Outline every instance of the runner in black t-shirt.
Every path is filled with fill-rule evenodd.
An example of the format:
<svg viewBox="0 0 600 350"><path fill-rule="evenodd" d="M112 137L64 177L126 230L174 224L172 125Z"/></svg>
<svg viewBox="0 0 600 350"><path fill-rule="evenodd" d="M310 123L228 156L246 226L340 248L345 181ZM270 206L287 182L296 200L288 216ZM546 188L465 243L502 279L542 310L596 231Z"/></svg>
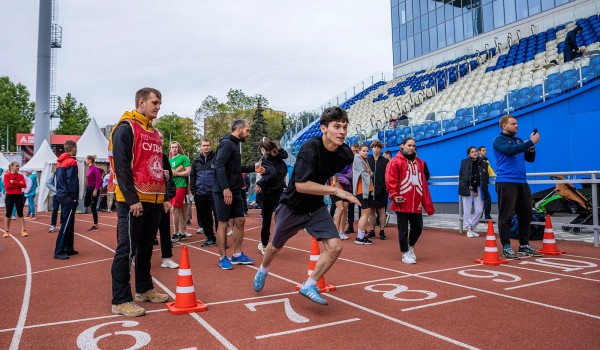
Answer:
<svg viewBox="0 0 600 350"><path fill-rule="evenodd" d="M321 297L315 283L332 267L342 250L342 244L336 227L324 203L323 195L334 195L344 200L360 205L356 197L340 188L325 185L326 181L345 167L353 162L353 154L350 148L344 142L347 133L348 121L347 112L337 106L328 108L324 111L320 119L320 126L323 136L309 139L301 148L297 156L293 172L287 188L282 195L280 204L276 210L275 231L272 240L268 245L261 265L254 279L254 289L258 292L262 290L268 273L269 266L275 256L283 247L288 239L292 237L300 230L304 228L309 234L322 242L324 248L313 272L300 289L300 294L321 305L328 305L327 301Z"/></svg>

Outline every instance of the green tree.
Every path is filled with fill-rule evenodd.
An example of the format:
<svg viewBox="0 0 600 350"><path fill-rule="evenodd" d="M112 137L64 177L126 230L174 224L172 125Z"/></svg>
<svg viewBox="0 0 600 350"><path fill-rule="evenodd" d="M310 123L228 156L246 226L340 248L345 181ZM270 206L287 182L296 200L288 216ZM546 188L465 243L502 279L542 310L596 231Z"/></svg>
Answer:
<svg viewBox="0 0 600 350"><path fill-rule="evenodd" d="M267 124L263 115L264 110L262 106L262 100L259 96L257 103L251 122L251 132L247 142L242 147L243 152L242 157L242 163L246 164L251 162L254 163L258 161L262 155L258 146L262 137L269 136L267 128Z"/></svg>
<svg viewBox="0 0 600 350"><path fill-rule="evenodd" d="M0 145L4 151L16 151L16 133L30 133L32 128L35 117L35 104L29 100L30 96L25 85L12 83L7 76L0 77ZM7 143L10 149L5 149Z"/></svg>
<svg viewBox="0 0 600 350"><path fill-rule="evenodd" d="M54 131L55 134L72 135L81 135L85 130L89 124L90 120L87 108L81 103L78 104L77 100L73 97L71 93L68 93L64 99L58 97L58 106L56 112L60 118L59 126Z"/></svg>
<svg viewBox="0 0 600 350"><path fill-rule="evenodd" d="M162 131L165 142L163 144L163 152L167 154L169 153L169 141L178 141L184 150L184 154L193 159L198 152L198 147L200 139L197 126L192 118L185 118L173 114L160 117L157 122L154 123L155 127Z"/></svg>

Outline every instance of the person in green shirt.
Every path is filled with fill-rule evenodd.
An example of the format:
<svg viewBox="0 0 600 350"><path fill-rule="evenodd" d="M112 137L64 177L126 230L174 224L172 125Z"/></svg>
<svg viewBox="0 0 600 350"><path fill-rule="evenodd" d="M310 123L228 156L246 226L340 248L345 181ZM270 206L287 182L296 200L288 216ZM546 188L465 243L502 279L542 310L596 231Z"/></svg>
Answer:
<svg viewBox="0 0 600 350"><path fill-rule="evenodd" d="M174 231L172 241L176 242L191 236L191 234L186 232L186 219L188 206L189 204L186 199L188 191L188 179L191 169L191 163L188 157L183 153L183 149L177 141L172 141L170 145L171 158L168 159L171 166L173 174L173 179L176 189L176 193L175 197L171 199L172 210L174 219Z"/></svg>

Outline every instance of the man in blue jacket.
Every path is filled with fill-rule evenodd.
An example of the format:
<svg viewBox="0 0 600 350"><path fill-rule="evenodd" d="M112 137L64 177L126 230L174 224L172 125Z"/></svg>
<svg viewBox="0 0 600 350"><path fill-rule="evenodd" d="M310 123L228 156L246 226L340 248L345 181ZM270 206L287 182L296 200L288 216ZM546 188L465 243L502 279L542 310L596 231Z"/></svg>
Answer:
<svg viewBox="0 0 600 350"><path fill-rule="evenodd" d="M62 260L67 259L72 255L79 254L74 248L74 217L78 202L79 196L79 183L77 162L75 159L77 152L77 147L75 142L71 140L67 140L64 144L65 153L61 154L57 159L56 174L56 191L55 196L57 197L61 207L61 226L56 241L56 245L54 254L54 258Z"/></svg>
<svg viewBox="0 0 600 350"><path fill-rule="evenodd" d="M501 117L499 124L502 132L493 142L494 153L497 161L496 180L496 189L498 196L498 202L499 212L498 225L504 256L509 259L519 259L519 255L540 256L529 244L530 228L532 217L532 198L530 189L527 183L525 162L534 162L536 154L535 146L541 138L535 129L530 135L530 139L525 141L515 136L518 131L518 124L516 118L510 115ZM514 252L510 244L510 231L512 218L515 212L519 223L519 254Z"/></svg>
<svg viewBox="0 0 600 350"><path fill-rule="evenodd" d="M190 177L191 192L194 196L194 203L195 201L198 224L202 228L207 239L201 245L201 247L216 246L216 241L214 225L218 222L214 208L214 204L212 194L214 179L214 162L215 152L211 150L212 146L210 139L205 138L201 140L200 149L200 153L193 159Z"/></svg>
<svg viewBox="0 0 600 350"><path fill-rule="evenodd" d="M581 34L582 32L582 27L576 26L573 30L567 33L564 43L564 63L568 62L582 56L583 50L579 48L577 44L576 35Z"/></svg>

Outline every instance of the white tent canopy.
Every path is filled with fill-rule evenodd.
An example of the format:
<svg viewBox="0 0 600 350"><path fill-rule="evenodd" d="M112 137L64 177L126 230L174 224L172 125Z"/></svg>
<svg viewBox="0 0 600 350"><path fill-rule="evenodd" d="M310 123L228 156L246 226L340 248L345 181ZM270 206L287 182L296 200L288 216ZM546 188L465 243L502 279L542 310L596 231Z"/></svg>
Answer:
<svg viewBox="0 0 600 350"><path fill-rule="evenodd" d="M45 139L41 146L32 158L25 164L21 167L20 171L42 171L46 162L56 163L57 158L47 141Z"/></svg>
<svg viewBox="0 0 600 350"><path fill-rule="evenodd" d="M10 163L6 157L1 153L0 154L0 168L4 170L4 171L8 170L9 165Z"/></svg>
<svg viewBox="0 0 600 350"><path fill-rule="evenodd" d="M92 118L89 123L86 129L77 142L77 160L84 160L89 155L96 155L96 161L101 162L108 162L108 141L100 129L94 118Z"/></svg>

